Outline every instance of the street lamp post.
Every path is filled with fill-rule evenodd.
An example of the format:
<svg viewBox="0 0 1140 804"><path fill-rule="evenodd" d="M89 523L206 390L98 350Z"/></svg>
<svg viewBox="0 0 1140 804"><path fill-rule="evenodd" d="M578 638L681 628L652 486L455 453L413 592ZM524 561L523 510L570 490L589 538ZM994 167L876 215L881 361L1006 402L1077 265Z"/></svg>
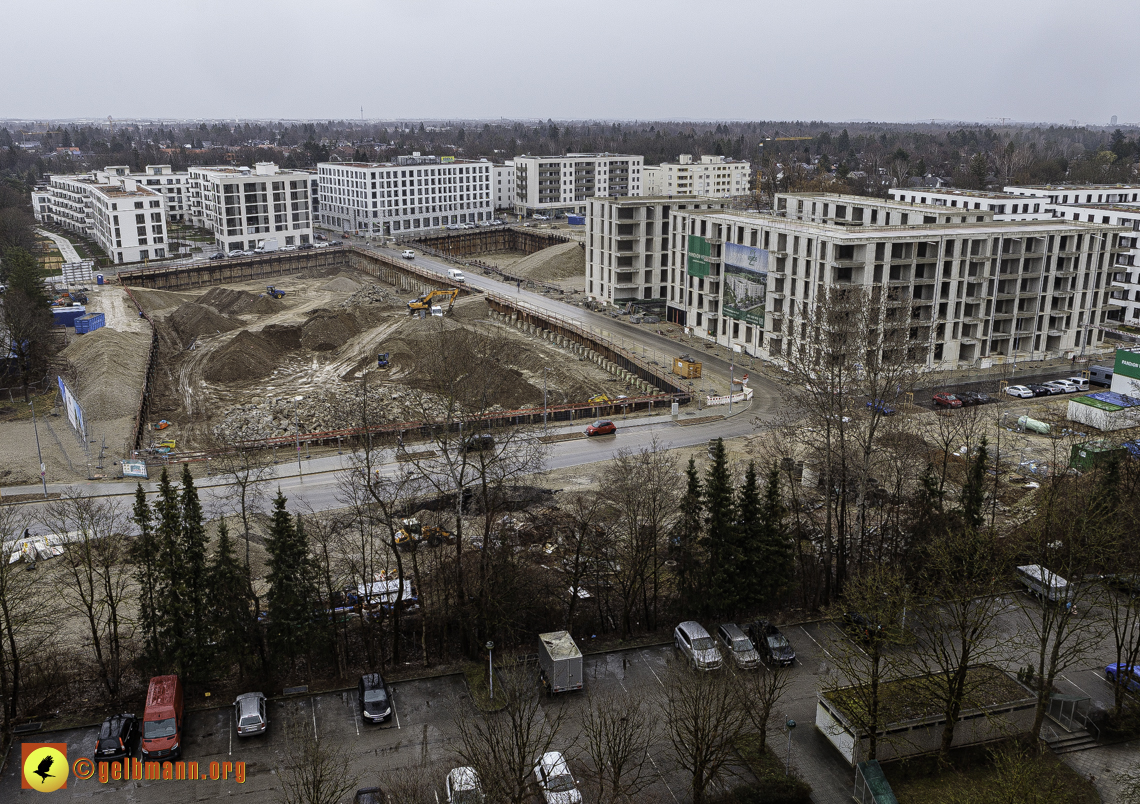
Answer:
<svg viewBox="0 0 1140 804"><path fill-rule="evenodd" d="M295 441L299 474L300 477L303 478L303 471L301 459L301 454L299 438L300 433L299 414L297 403L303 400L303 396L295 396L293 399L294 403L295 421L296 426Z"/></svg>
<svg viewBox="0 0 1140 804"><path fill-rule="evenodd" d="M489 683L490 699L493 700L494 693L493 686L493 653L492 653L494 645L493 641L488 641L485 646L488 651L489 657Z"/></svg>
<svg viewBox="0 0 1140 804"><path fill-rule="evenodd" d="M544 368L543 380L544 416L543 420L544 430L545 431L547 427L548 415L548 401L547 378L547 373L550 369L548 366Z"/></svg>
<svg viewBox="0 0 1140 804"><path fill-rule="evenodd" d="M788 734L788 747L785 776L790 775L790 760L792 740L792 732L796 726L796 722L794 719L788 718L785 724Z"/></svg>
<svg viewBox="0 0 1140 804"><path fill-rule="evenodd" d="M28 403L32 410L33 425L34 429L37 448L37 455L39 460L41 480L43 487L44 498L47 499L48 495L46 485L46 469L42 459L42 453L40 445L40 441L38 435L38 426L35 414L34 401Z"/></svg>

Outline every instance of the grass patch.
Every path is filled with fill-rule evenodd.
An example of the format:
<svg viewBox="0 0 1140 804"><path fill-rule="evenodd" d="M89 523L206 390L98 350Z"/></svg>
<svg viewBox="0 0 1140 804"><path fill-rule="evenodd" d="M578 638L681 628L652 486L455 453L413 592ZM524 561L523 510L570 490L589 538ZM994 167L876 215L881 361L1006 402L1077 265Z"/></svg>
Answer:
<svg viewBox="0 0 1140 804"><path fill-rule="evenodd" d="M987 804L991 802L1034 802L1038 804L1099 804L1100 798L1095 786L1063 762L1049 750L1039 755L1035 754L1030 743L1012 739L994 745L965 747L951 752L948 766L940 767L936 756L926 756L885 764L883 770L900 804Z"/></svg>
<svg viewBox="0 0 1140 804"><path fill-rule="evenodd" d="M23 401L23 391L21 387L16 386L0 390L0 421L30 420L32 416L32 405ZM34 390L30 395L30 401L34 406L36 416L42 418L50 415L55 405L55 399L58 394L57 388L53 387L49 391L37 394Z"/></svg>
<svg viewBox="0 0 1140 804"><path fill-rule="evenodd" d="M491 700L488 682L487 665L480 663L470 663L463 666L463 675L474 705L483 712L493 712L502 709L505 703L501 697L495 700Z"/></svg>
<svg viewBox="0 0 1140 804"><path fill-rule="evenodd" d="M797 804L810 802L812 789L811 785L797 775L793 768L790 775L785 775L786 766L785 761L776 755L770 745L761 750L759 738L753 734L739 741L736 746L738 753L757 778L757 784L739 787L732 791L730 800L742 804L762 803L769 804Z"/></svg>

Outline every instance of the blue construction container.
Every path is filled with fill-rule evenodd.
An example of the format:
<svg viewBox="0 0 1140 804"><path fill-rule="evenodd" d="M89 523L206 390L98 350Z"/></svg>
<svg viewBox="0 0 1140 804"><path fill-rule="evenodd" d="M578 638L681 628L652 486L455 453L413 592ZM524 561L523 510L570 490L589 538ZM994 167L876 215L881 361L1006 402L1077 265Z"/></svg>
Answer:
<svg viewBox="0 0 1140 804"><path fill-rule="evenodd" d="M53 321L53 325L65 327L74 325L75 320L87 314L84 306L78 305L72 305L70 306L58 307L52 308Z"/></svg>
<svg viewBox="0 0 1140 804"><path fill-rule="evenodd" d="M105 326L105 316L102 312L89 315L83 316L75 320L75 329L77 334L83 334L92 332Z"/></svg>
<svg viewBox="0 0 1140 804"><path fill-rule="evenodd" d="M566 218L568 225L575 226L585 226L585 216L581 216L577 215L567 214Z"/></svg>

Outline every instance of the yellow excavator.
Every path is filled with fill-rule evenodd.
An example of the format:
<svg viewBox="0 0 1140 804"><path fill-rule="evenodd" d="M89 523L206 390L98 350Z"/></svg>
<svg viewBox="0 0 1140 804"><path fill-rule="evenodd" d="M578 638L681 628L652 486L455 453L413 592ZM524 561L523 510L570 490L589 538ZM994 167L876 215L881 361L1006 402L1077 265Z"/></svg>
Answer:
<svg viewBox="0 0 1140 804"><path fill-rule="evenodd" d="M414 315L421 310L425 310L430 313L433 306L447 299L447 307L444 313L450 313L453 304L459 293L458 289L453 288L446 290L433 290L426 294L418 298L408 302L408 306L409 314Z"/></svg>

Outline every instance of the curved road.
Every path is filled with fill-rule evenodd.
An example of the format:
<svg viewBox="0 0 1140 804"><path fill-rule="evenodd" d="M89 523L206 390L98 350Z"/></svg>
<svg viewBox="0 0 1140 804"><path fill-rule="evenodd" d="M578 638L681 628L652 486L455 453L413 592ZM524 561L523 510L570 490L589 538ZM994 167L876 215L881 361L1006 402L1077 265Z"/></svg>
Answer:
<svg viewBox="0 0 1140 804"><path fill-rule="evenodd" d="M711 439L741 437L775 422L782 398L779 384L751 370L750 386L756 392L750 405L735 405L731 417L726 406L684 413L677 424L668 415L635 418L619 422L619 433L614 436L564 441L552 443L544 469L551 470L584 465L611 459L619 449L638 450L656 442L664 448L690 447L707 443ZM336 490L338 473L350 465L349 454L303 460L304 475L298 476L296 461L290 461L291 451L282 449L273 481L296 507L324 510L343 507ZM480 275L466 274L469 285L504 295L512 295L533 306L607 334L619 333L627 342L669 355L678 351L678 344L670 339L592 311L558 302L541 294L528 291L509 293L509 286ZM49 492L73 488L92 496L121 497L126 503L134 493L136 480L48 485ZM198 483L206 509L212 516L230 510L224 495L229 485L221 478L199 478ZM720 371L727 380L730 364L717 356L701 355L706 370ZM418 254L417 263L446 277L448 263ZM41 494L41 485L4 488L6 494ZM394 452L385 452L382 459L382 471L391 472L397 464ZM584 424L549 428L552 434L581 432ZM154 492L155 482L143 483L147 492ZM399 251L375 248L395 257ZM41 504L32 502L27 507L37 509ZM695 420L689 426L681 426L687 419Z"/></svg>

